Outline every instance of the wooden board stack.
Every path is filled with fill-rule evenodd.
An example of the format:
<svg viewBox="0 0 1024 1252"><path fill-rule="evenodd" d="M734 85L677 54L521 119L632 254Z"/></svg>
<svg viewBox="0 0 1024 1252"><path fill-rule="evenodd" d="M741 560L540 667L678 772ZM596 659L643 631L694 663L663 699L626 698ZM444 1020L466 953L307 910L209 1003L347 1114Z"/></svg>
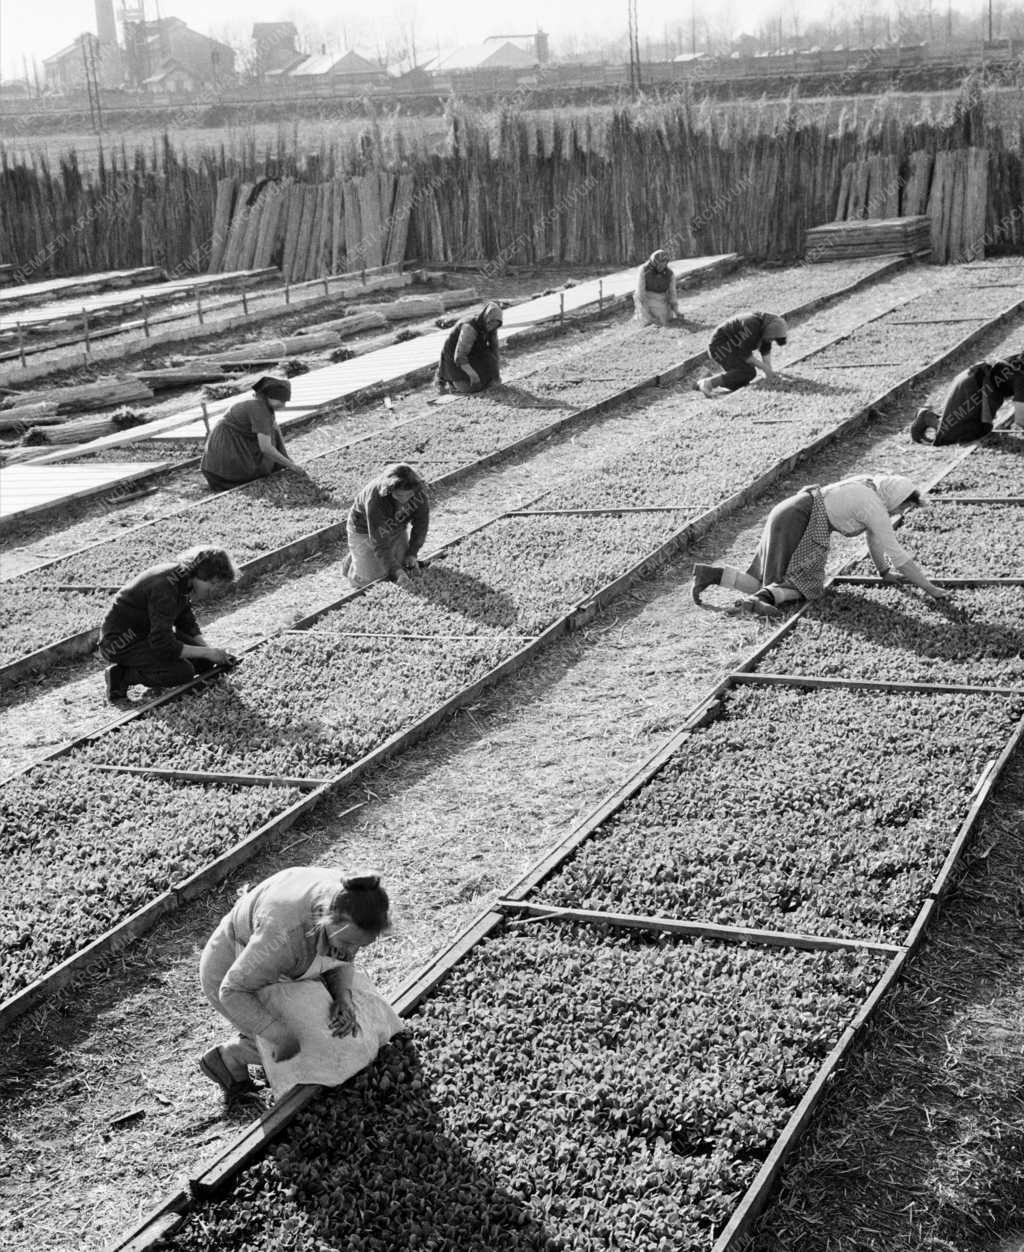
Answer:
<svg viewBox="0 0 1024 1252"><path fill-rule="evenodd" d="M808 229L805 238L805 259L810 262L823 262L850 258L892 254L907 255L929 250L932 243L931 220L927 215L917 215L912 217L837 221Z"/></svg>
<svg viewBox="0 0 1024 1252"><path fill-rule="evenodd" d="M286 282L303 282L337 273L399 264L405 259L415 180L412 175L372 172L363 176L317 184L270 181L259 184L223 179L218 182L214 226L209 265L210 273L279 264Z"/></svg>

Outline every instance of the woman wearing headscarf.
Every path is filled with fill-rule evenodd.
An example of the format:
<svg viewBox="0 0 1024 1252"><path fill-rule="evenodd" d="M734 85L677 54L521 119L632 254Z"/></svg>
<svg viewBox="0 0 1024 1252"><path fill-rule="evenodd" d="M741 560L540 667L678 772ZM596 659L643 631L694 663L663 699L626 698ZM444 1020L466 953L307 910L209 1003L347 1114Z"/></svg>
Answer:
<svg viewBox="0 0 1024 1252"><path fill-rule="evenodd" d="M496 302L488 301L479 313L460 319L452 328L443 346L435 377L436 388L442 392L449 391L464 394L479 392L500 381L500 358L497 332L503 321L502 310Z"/></svg>
<svg viewBox="0 0 1024 1252"><path fill-rule="evenodd" d="M1014 403L1014 422L1019 427L1024 427L1024 354L1019 354L1004 361L976 363L958 374L953 380L941 415L926 407L919 409L910 428L911 439L916 443L931 443L936 446L973 442L990 433L998 410L1005 401L1012 399ZM933 432L931 439L926 436L929 430Z"/></svg>
<svg viewBox="0 0 1024 1252"><path fill-rule="evenodd" d="M755 379L759 364L769 382L775 379L775 374L770 357L773 343L786 345L789 327L780 315L761 312L741 313L723 322L713 331L708 348L708 355L715 364L721 367L721 372L705 377L696 386L710 399L717 388L733 391L747 385Z"/></svg>
<svg viewBox="0 0 1024 1252"><path fill-rule="evenodd" d="M148 568L120 588L101 626L99 654L110 663L105 675L107 697L111 704L126 699L130 685L139 684L151 687L174 687L191 681L197 673L216 665L229 664L232 659L226 651L207 645L191 606L191 600L214 598L234 583L238 576L230 555L221 548L197 547L180 554L176 561Z"/></svg>
<svg viewBox="0 0 1024 1252"><path fill-rule="evenodd" d="M896 538L890 514L921 501L919 491L911 480L900 475L854 476L822 487L808 486L777 505L768 516L755 557L746 572L727 565L695 564L690 595L699 606L703 590L717 584L746 594L739 607L760 616L781 617L780 605L792 601L817 600L823 593L830 533L835 532L848 536L866 534L869 552L885 582L910 582L938 601L948 599L951 593L934 585Z"/></svg>
<svg viewBox="0 0 1024 1252"><path fill-rule="evenodd" d="M287 1061L300 1050L295 1025L277 1017L261 998L261 992L281 981L321 980L332 997L327 1025L335 1036L345 1036L358 1030L351 993L355 954L389 929L389 899L377 876L346 877L335 870L318 867L293 867L277 873L243 893L206 943L200 962L200 982L207 999L239 1032L234 1038L208 1050L199 1061L200 1070L230 1097L254 1091L247 1066L262 1064L256 1040L262 1037L275 1061Z"/></svg>
<svg viewBox="0 0 1024 1252"><path fill-rule="evenodd" d="M356 496L350 509L347 524L348 553L342 571L354 586L359 587L378 579L402 582L419 567L418 556L429 530L430 511L427 483L408 464L394 464L386 467L380 477L366 484Z"/></svg>
<svg viewBox="0 0 1024 1252"><path fill-rule="evenodd" d="M669 266L669 255L664 250L658 249L652 253L649 259L639 268L633 297L635 307L634 320L642 325L657 325L664 326L679 313L676 278Z"/></svg>
<svg viewBox="0 0 1024 1252"><path fill-rule="evenodd" d="M284 468L304 475L304 470L289 457L275 416L276 412L284 408L291 396L291 385L288 380L266 375L257 380L253 387L253 397L233 405L210 431L203 454L200 469L212 490L220 491L267 476Z"/></svg>

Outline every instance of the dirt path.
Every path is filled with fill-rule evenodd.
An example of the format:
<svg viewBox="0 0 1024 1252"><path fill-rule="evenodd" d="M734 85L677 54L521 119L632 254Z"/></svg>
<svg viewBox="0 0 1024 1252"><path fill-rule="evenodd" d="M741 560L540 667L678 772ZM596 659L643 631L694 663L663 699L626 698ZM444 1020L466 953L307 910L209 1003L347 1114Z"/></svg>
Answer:
<svg viewBox="0 0 1024 1252"><path fill-rule="evenodd" d="M221 890L165 923L113 964L92 970L60 1004L36 1014L5 1042L0 1188L11 1216L0 1230L0 1248L96 1250L145 1210L186 1169L229 1138L254 1111L251 1107L225 1119L217 1093L195 1072L195 1057L220 1031L194 985L198 951L242 879L258 879L284 865L305 862L375 866L394 887L397 932L366 963L381 990L393 989L658 746L702 692L764 636L763 624L695 610L685 593L692 558L748 556L769 505L808 480L827 480L881 465L912 474L932 473L944 455L908 443L903 412L859 432L791 476L763 500L705 537L699 550L679 559L617 601L585 631L554 644L532 667L459 715L443 730L323 807L286 836L283 848L252 863ZM534 474L579 473L583 434L539 452L535 464L510 466L467 485L459 522L535 486ZM621 451L624 423L633 435L669 421L689 396L677 389L586 431L603 455ZM316 579L331 577L326 566L309 572L310 589L319 594ZM833 554L840 561L860 546L844 543ZM142 1115L122 1128L112 1125L125 1112ZM945 378L929 390L934 401L945 387Z"/></svg>

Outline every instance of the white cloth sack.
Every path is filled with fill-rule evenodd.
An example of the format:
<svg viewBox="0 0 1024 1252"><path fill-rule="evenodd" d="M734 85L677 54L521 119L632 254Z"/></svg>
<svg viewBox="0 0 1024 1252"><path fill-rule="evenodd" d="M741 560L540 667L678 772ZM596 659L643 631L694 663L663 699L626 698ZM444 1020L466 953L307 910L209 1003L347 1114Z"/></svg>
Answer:
<svg viewBox="0 0 1024 1252"><path fill-rule="evenodd" d="M264 1068L275 1097L280 1098L290 1087L301 1084L341 1085L374 1060L381 1046L405 1028L405 1024L385 999L376 992L366 975L356 969L351 992L360 1033L339 1038L331 1033L329 1020L333 999L321 980L283 981L269 986L260 993L260 999L270 1011L290 1025L301 1044L299 1054L285 1062L271 1060L270 1047L261 1036L257 1040Z"/></svg>

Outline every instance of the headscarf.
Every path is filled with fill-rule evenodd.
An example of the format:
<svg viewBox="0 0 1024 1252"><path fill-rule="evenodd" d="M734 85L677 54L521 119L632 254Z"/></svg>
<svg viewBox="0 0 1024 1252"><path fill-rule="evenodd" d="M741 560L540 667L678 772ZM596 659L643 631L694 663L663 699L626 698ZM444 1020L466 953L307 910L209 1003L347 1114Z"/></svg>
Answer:
<svg viewBox="0 0 1024 1252"><path fill-rule="evenodd" d="M484 304L479 317L482 326L484 320L491 318L496 318L498 326L503 323L503 313L499 304L494 301L489 301Z"/></svg>
<svg viewBox="0 0 1024 1252"><path fill-rule="evenodd" d="M763 338L784 344L788 336L788 326L784 319L780 316L772 314L764 314Z"/></svg>
<svg viewBox="0 0 1024 1252"><path fill-rule="evenodd" d="M280 400L286 403L291 399L291 382L286 379L281 379L271 375L263 375L253 385L253 390L256 394L264 396L268 399Z"/></svg>
<svg viewBox="0 0 1024 1252"><path fill-rule="evenodd" d="M889 513L893 513L912 494L918 490L916 484L909 478L899 475L879 475L872 478L876 491Z"/></svg>
<svg viewBox="0 0 1024 1252"><path fill-rule="evenodd" d="M667 264L669 261L669 255L664 249L656 249L650 256L648 264L654 266L661 264Z"/></svg>

